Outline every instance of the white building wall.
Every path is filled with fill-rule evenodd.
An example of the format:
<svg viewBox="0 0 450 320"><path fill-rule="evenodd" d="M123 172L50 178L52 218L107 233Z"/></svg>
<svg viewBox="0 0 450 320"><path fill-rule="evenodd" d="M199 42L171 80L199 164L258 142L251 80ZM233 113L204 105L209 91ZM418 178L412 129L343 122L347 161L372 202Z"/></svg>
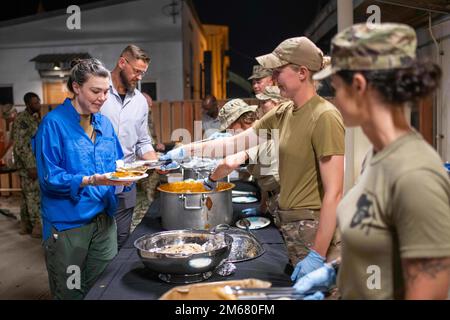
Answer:
<svg viewBox="0 0 450 320"><path fill-rule="evenodd" d="M200 77L201 71L200 62L203 62L203 53L206 49L207 45L201 26L194 16L190 8L187 4L183 4L183 20L182 24L183 42L183 60L184 80L189 74L193 82L187 87L185 80L184 90L184 99L200 99L202 90ZM194 86L192 97L191 94L191 87ZM192 57L190 53L190 46L192 46ZM189 70L192 62L193 70Z"/></svg>
<svg viewBox="0 0 450 320"><path fill-rule="evenodd" d="M23 104L22 97L28 91L34 91L42 97L42 83L34 63L29 60L40 54L87 52L103 61L108 68L112 69L120 53L125 46L131 43L140 46L148 52L151 58L149 70L143 81L157 81L158 100L183 100L183 77L181 16L178 16L174 24L172 18L162 13L163 6L167 5L167 1L161 0L140 0L87 10L81 10L81 30L68 30L66 24L68 14L63 14L46 18L0 28L0 85L13 85L14 100L15 104Z"/></svg>
<svg viewBox="0 0 450 320"><path fill-rule="evenodd" d="M102 61L108 69L112 70L120 53L128 43L122 43L120 44L112 44L90 45L66 47L53 47L51 51L47 48L4 49L0 51L0 61L8 61L8 63L0 63L0 86L7 85L13 85L14 104L23 104L22 98L25 93L29 91L35 92L42 98L43 94L42 89L42 81L35 67L35 63L28 61L39 54L54 53L87 52ZM150 68L143 81L157 81L158 100L182 100L183 96L182 79L182 61L180 58L181 46L181 42L149 43L145 43L133 42L148 52L151 58Z"/></svg>

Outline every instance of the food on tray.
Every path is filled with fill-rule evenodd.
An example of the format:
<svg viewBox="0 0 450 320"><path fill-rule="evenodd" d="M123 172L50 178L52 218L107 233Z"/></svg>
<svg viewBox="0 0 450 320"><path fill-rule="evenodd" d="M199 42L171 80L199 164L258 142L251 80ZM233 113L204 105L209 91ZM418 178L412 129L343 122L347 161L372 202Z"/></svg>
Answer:
<svg viewBox="0 0 450 320"><path fill-rule="evenodd" d="M211 192L205 188L202 182L191 180L182 181L174 182L162 185L159 188L160 190L168 192L180 193L184 193L207 192ZM224 182L219 182L218 187L216 191L220 191L233 188L233 184Z"/></svg>
<svg viewBox="0 0 450 320"><path fill-rule="evenodd" d="M121 172L139 172L144 173L148 170L148 166L138 166L136 167L125 167L117 168L116 171Z"/></svg>
<svg viewBox="0 0 450 320"><path fill-rule="evenodd" d="M159 248L152 249L149 251L165 254L184 254L188 255L192 254L196 254L205 252L205 249L200 245L196 243L185 243L183 244L179 244L169 245Z"/></svg>
<svg viewBox="0 0 450 320"><path fill-rule="evenodd" d="M226 286L239 286L242 288L267 288L271 287L271 283L269 282L256 279L244 279L242 280L235 280L215 282L203 283L179 286L171 289L159 298L161 300L236 300L238 297L234 294L229 294L225 289Z"/></svg>
<svg viewBox="0 0 450 320"><path fill-rule="evenodd" d="M116 179L125 178L132 178L141 176L146 172L132 171L117 171L111 174L111 178L118 178Z"/></svg>

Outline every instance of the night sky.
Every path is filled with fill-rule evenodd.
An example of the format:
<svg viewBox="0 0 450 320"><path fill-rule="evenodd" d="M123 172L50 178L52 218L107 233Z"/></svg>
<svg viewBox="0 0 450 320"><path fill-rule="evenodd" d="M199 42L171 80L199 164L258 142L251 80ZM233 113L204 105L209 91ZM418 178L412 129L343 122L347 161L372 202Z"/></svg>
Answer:
<svg viewBox="0 0 450 320"><path fill-rule="evenodd" d="M251 74L252 65L256 63L253 57L271 52L277 44L289 37L300 36L323 6L328 0L201 0L192 0L202 23L228 25L230 29L229 41L230 47L231 70L236 73L246 78ZM8 2L8 10L0 10L0 21L35 14L38 8L39 0L15 0ZM96 1L80 0L40 0L46 11L50 11L65 8L69 5L74 4L80 5Z"/></svg>
<svg viewBox="0 0 450 320"><path fill-rule="evenodd" d="M306 28L327 1L313 0L229 0L225 1L219 0L193 0L201 21L206 24L221 24L228 25L230 29L229 42L230 46L231 70L246 78L251 74L252 66L257 63L254 57L271 52L280 42L290 37L301 36Z"/></svg>

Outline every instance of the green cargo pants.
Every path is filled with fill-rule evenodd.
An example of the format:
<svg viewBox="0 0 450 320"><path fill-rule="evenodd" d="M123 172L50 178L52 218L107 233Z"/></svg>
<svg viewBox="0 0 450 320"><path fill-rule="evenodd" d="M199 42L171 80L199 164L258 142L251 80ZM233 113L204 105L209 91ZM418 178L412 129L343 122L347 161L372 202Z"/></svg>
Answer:
<svg viewBox="0 0 450 320"><path fill-rule="evenodd" d="M70 300L83 299L93 284L117 253L117 233L114 218L108 216L103 213L96 216L91 223L81 227L62 231L58 231L52 227L52 234L44 243L45 255L50 287L53 298Z"/></svg>

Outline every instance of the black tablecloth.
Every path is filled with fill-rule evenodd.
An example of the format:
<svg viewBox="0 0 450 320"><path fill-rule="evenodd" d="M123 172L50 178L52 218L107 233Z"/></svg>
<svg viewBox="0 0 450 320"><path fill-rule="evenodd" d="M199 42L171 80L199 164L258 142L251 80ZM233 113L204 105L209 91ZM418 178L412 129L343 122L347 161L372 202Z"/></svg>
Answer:
<svg viewBox="0 0 450 320"><path fill-rule="evenodd" d="M89 300L106 299L158 299L163 293L178 285L166 283L158 279L154 273L144 267L133 244L135 240L146 234L162 231L159 215L159 199L155 199L143 220L136 228L126 243L93 286L85 298ZM272 282L272 286L292 286L290 276L292 269L289 264L286 248L279 232L275 226L271 225L265 228L251 231L263 245L265 252L262 256L252 260L236 263L236 271L232 276L223 277L215 274L205 281L215 281L234 280L250 278L255 278ZM235 218L240 217L242 208L257 207L257 204L233 204Z"/></svg>

